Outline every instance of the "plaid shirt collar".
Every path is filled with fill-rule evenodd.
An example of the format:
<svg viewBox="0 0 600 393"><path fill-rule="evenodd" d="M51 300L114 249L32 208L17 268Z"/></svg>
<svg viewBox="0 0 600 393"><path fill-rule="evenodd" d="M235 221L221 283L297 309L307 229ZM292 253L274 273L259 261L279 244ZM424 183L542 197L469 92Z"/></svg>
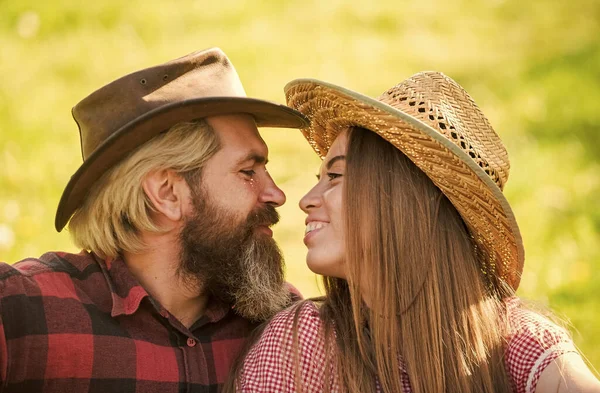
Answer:
<svg viewBox="0 0 600 393"><path fill-rule="evenodd" d="M132 315L138 310L143 299L147 297L161 315L165 316L169 314L168 311L152 298L133 275L122 258L110 259L104 260L93 254L101 269L111 292L112 302L111 316L116 317L122 315ZM203 325L207 323L214 323L224 318L233 307L214 298L210 298L208 303L204 315L192 326L192 330L199 325Z"/></svg>

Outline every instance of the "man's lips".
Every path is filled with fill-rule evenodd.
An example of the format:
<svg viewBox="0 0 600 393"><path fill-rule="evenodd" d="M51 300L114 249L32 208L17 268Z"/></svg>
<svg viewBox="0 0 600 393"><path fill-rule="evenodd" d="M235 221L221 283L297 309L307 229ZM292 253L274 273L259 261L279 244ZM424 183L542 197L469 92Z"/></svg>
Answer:
<svg viewBox="0 0 600 393"><path fill-rule="evenodd" d="M260 225L256 226L256 230L260 232L264 233L269 236L273 236L273 232L269 225L265 224L266 225Z"/></svg>

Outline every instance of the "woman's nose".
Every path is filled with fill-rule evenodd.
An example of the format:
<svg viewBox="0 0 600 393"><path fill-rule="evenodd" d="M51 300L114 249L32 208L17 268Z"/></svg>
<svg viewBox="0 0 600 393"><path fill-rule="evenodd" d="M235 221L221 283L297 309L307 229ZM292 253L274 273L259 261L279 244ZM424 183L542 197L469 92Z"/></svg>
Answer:
<svg viewBox="0 0 600 393"><path fill-rule="evenodd" d="M309 209L321 206L321 198L319 190L319 184L317 184L306 194L301 198L299 202L299 206L301 210L308 214Z"/></svg>

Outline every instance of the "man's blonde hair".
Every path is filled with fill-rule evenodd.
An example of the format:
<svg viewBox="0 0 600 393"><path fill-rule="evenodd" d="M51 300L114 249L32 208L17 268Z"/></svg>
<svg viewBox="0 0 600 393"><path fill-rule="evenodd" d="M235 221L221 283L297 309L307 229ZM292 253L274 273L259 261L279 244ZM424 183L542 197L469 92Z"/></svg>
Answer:
<svg viewBox="0 0 600 393"><path fill-rule="evenodd" d="M162 232L160 228L151 220L150 213L156 209L143 190L142 183L146 175L152 171L170 169L183 176L191 187L196 186L190 183L190 179L197 179L201 169L205 164L220 148L219 138L205 120L196 121L179 123L145 143L126 158L108 171L94 184L81 207L77 209L69 223L69 229L75 244L83 249L89 250L103 258L114 258L123 251L135 253L140 252L147 247L141 239L141 231Z"/></svg>

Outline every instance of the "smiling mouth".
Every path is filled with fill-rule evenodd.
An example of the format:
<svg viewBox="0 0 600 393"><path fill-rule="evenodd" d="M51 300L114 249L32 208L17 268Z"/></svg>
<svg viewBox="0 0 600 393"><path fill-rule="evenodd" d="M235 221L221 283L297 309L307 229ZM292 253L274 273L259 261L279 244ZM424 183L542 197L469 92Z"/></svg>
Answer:
<svg viewBox="0 0 600 393"><path fill-rule="evenodd" d="M309 233L327 226L327 223L323 222L316 221L312 221L307 224L305 230L305 235L309 234Z"/></svg>

